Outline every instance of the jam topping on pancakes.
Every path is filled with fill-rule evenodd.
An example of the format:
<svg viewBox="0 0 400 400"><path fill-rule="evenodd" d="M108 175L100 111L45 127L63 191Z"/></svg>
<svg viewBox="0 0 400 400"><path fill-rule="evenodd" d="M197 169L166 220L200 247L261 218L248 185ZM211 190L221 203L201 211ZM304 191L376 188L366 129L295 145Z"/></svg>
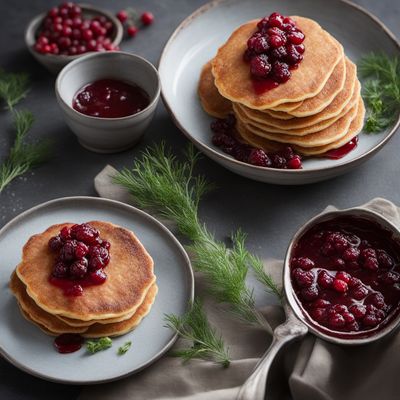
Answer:
<svg viewBox="0 0 400 400"><path fill-rule="evenodd" d="M110 263L110 243L100 237L100 232L89 224L85 223L83 224L63 227L57 236L53 236L48 243L49 248L57 254L50 279L52 284L63 289L65 294L69 296L79 296L83 294L83 288L87 286L98 285L104 283L107 278L104 268Z"/></svg>
<svg viewBox="0 0 400 400"><path fill-rule="evenodd" d="M285 17L278 13L272 13L269 17L265 17L258 22L257 27L257 31L247 40L247 48L244 54L244 60L249 63L250 67L251 76L254 82L255 91L264 90L272 89L289 80L291 76L291 70L297 68L303 58L305 47L303 43L305 36L303 32L296 26L296 22L289 17Z"/></svg>

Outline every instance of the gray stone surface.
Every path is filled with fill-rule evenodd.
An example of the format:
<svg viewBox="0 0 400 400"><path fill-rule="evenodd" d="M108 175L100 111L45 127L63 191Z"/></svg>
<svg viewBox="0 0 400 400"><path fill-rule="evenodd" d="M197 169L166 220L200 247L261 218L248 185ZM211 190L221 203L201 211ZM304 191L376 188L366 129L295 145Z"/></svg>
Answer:
<svg viewBox="0 0 400 400"><path fill-rule="evenodd" d="M11 184L0 196L0 226L28 208L54 198L77 195L95 195L93 177L108 163L118 168L130 164L141 149L153 142L164 140L178 152L188 142L174 125L164 107L160 104L155 118L144 140L133 150L113 155L97 155L81 148L73 135L64 124L54 94L54 77L37 64L24 47L23 34L26 25L31 18L59 1L31 0L2 0L0 4L1 50L1 67L14 71L29 71L34 85L28 98L20 105L33 111L37 120L32 132L33 137L50 137L55 142L53 158L47 164ZM400 204L400 194L398 183L400 135L396 135L390 143L374 158L350 174L322 183L300 187L282 187L263 184L244 179L229 172L210 160L204 158L199 169L218 185L218 189L203 201L201 207L201 217L222 239L238 226L249 234L248 246L264 258L273 257L282 258L291 235L309 218L330 204L340 207L349 207L363 203L379 195ZM206 1L200 0L175 0L97 1L91 0L93 4L100 5L113 11L132 5L141 10L149 9L157 16L154 26L139 33L135 39L124 42L121 49L137 53L157 64L162 48L170 35L181 20ZM39 380L19 371L4 360L0 358L0 399L74 399L80 388L54 384ZM356 0L382 19L395 34L399 35L400 2L396 0ZM0 114L0 161L6 156L12 136L9 116L3 110Z"/></svg>

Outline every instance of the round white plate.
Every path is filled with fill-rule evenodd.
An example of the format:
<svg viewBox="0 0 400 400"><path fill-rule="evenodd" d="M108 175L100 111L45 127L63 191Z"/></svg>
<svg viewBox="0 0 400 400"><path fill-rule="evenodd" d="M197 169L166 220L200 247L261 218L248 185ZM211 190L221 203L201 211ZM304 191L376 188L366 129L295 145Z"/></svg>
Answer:
<svg viewBox="0 0 400 400"><path fill-rule="evenodd" d="M203 6L183 21L171 37L165 47L160 60L159 71L161 80L163 100L178 126L189 139L202 151L215 161L232 171L255 180L278 184L304 184L324 180L344 173L366 161L384 145L394 133L400 123L400 118L387 130L378 134L361 133L358 148L340 160L318 159L306 159L302 170L284 170L256 167L236 160L224 153L211 143L210 123L212 119L202 110L197 94L197 86L201 68L209 60L215 56L217 50L228 38L235 28L249 20L262 17L276 11L286 15L299 15L312 18L339 40L343 45L347 56L355 62L372 51L400 55L400 47L392 33L374 16L358 6L342 0L287 0L283 2L279 0L217 0Z"/></svg>
<svg viewBox="0 0 400 400"><path fill-rule="evenodd" d="M164 354L176 340L176 335L169 329L164 327L164 315L172 313L182 316L193 297L193 275L189 259L185 251L174 236L159 222L144 212L125 204L111 200L88 197L70 197L50 201L22 213L0 230L0 252L1 256L0 277L0 353L17 367L33 375L52 381L75 384L101 383L121 378L145 368ZM78 352L62 355L53 348L53 338L45 334L37 327L24 319L20 312L16 301L8 287L9 277L21 258L22 247L31 235L44 231L49 226L57 223L68 222L82 223L91 220L102 220L111 222L133 231L154 259L155 269L159 290L151 311L134 331L113 340L112 348L92 355L88 354L84 347ZM117 349L128 341L133 342L130 350L123 356L117 356Z"/></svg>

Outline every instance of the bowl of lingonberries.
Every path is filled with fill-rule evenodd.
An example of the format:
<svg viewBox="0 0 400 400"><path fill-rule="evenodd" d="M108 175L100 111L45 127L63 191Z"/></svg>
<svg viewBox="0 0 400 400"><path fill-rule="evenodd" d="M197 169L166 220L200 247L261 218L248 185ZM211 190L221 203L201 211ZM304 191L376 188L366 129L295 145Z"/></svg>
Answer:
<svg viewBox="0 0 400 400"><path fill-rule="evenodd" d="M123 36L123 27L120 21L111 13L90 5L65 2L32 19L25 32L25 41L31 55L51 72L56 73L71 61L87 53L119 50L119 45Z"/></svg>

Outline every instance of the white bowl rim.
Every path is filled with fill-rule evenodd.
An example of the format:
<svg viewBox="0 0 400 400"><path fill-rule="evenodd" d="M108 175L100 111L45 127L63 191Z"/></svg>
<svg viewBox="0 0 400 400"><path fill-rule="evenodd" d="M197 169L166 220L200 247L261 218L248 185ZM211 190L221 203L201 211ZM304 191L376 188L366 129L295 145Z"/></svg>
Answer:
<svg viewBox="0 0 400 400"><path fill-rule="evenodd" d="M55 88L56 93L61 102L75 114L83 118L90 120L117 121L126 120L137 117L146 112L156 104L159 98L161 90L160 77L157 68L149 61L143 57L135 54L123 51L108 51L106 52L94 52L80 57L72 61L63 67L63 68L59 73L56 79ZM128 58L134 58L141 61L151 70L155 73L156 81L156 90L154 95L150 97L150 102L146 108L134 114L122 117L113 118L97 117L84 114L74 109L70 104L66 103L61 95L60 82L64 75L69 72L69 70L78 64L92 58L112 57L114 55L119 55L128 56Z"/></svg>
<svg viewBox="0 0 400 400"><path fill-rule="evenodd" d="M35 37L37 31L33 32L33 26L40 21L44 19L48 12L44 12L37 15L30 20L25 30L25 43L29 50L39 56L54 60L65 61L71 61L79 58L83 56L89 54L96 53L98 52L89 51L83 54L71 55L42 54L37 52L29 45L29 41L28 39L31 34ZM101 8L96 7L92 5L84 3L78 3L79 6L84 10L92 11L103 15L107 17L113 24L116 29L115 37L111 44L118 46L121 42L123 37L123 27L121 23L113 14L108 11Z"/></svg>
<svg viewBox="0 0 400 400"><path fill-rule="evenodd" d="M263 171L269 173L273 172L277 175L282 174L301 174L306 175L313 172L320 171L326 171L343 168L345 166L356 165L361 159L370 157L377 152L393 137L400 125L400 112L396 122L386 137L379 142L369 150L355 158L346 162L336 165L303 169L279 169L268 167L260 167L237 160L221 152L216 150L192 136L180 123L174 113L171 105L168 101L164 92L162 84L161 86L161 97L164 104L175 124L189 140L193 142L202 150L206 153L209 152L215 157L220 159L224 162L235 165L240 168L245 168L249 170ZM163 62L167 54L172 43L179 33L195 19L209 10L223 3L227 3L232 0L213 0L200 7L182 21L171 35L164 47L159 60L158 67L161 80ZM384 31L400 51L400 43L396 37L380 19L363 7L348 0L334 0L340 3L343 3L363 13L373 21L378 27Z"/></svg>

